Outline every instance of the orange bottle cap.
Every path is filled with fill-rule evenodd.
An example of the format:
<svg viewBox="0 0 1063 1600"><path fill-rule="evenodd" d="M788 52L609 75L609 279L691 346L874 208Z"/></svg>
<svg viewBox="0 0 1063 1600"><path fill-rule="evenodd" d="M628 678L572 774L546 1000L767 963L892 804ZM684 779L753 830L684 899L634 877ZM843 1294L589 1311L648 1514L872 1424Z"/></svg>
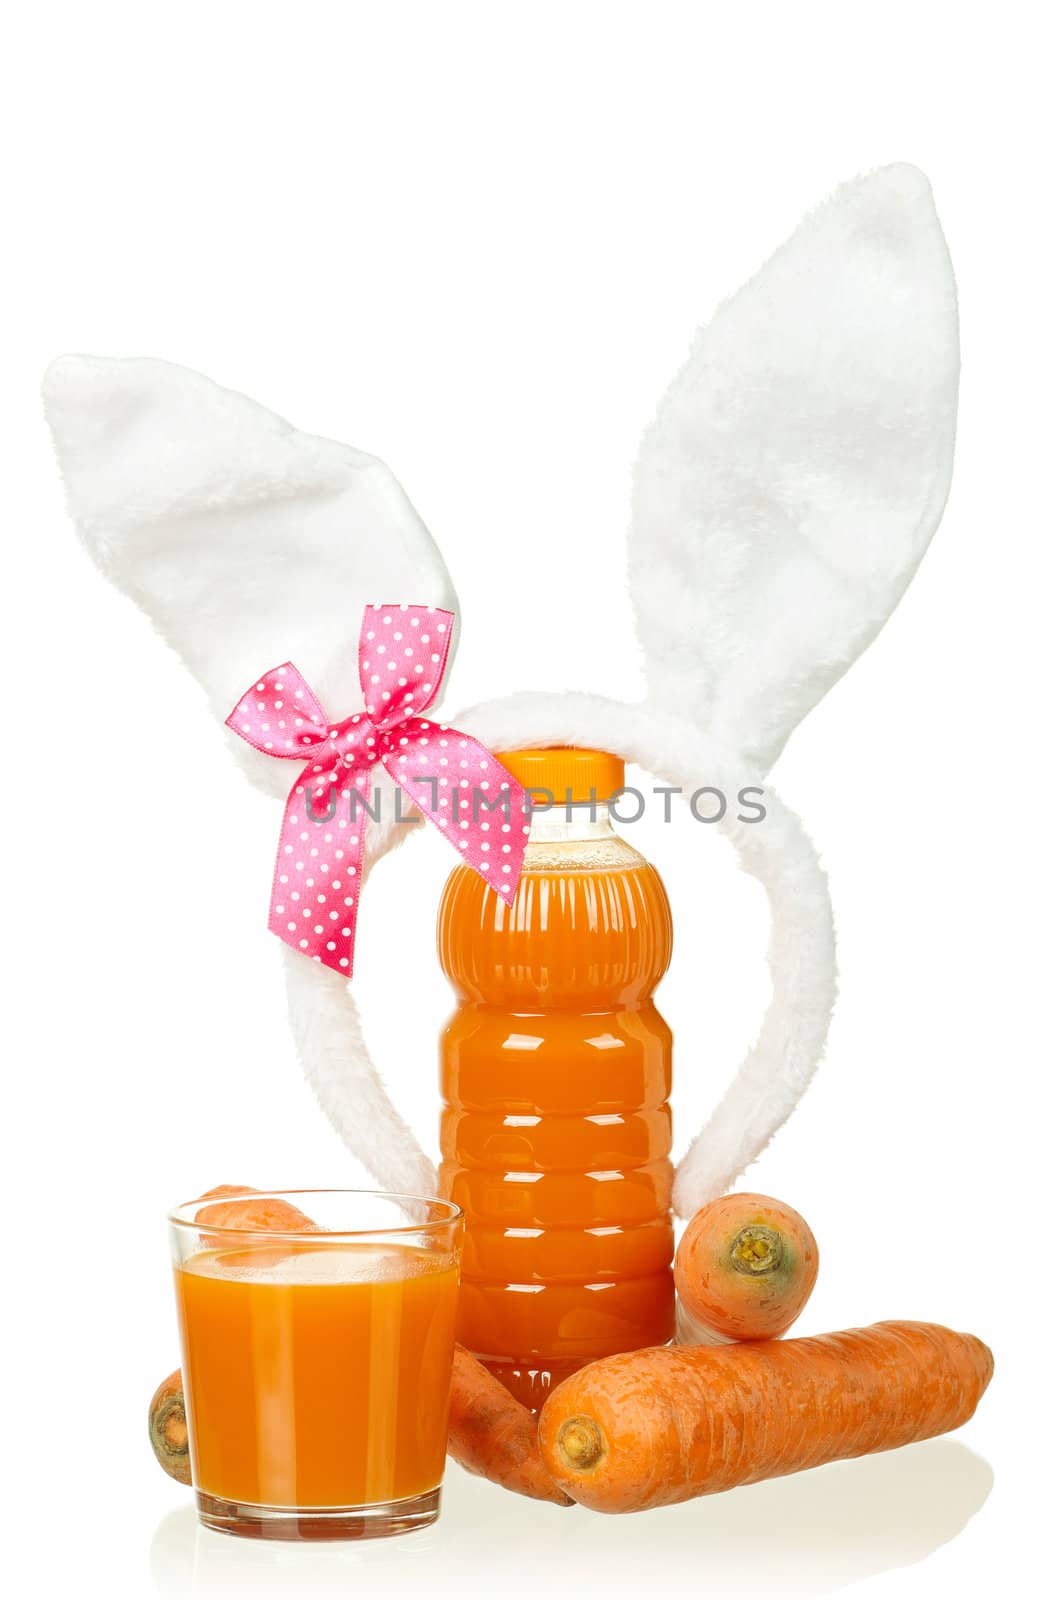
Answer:
<svg viewBox="0 0 1063 1600"><path fill-rule="evenodd" d="M549 747L496 753L499 761L531 794L532 804L546 804L545 795L535 791L549 791L555 804L562 805L569 799L575 803L586 803L594 799L603 804L625 786L625 767L622 759L608 752L579 747Z"/></svg>

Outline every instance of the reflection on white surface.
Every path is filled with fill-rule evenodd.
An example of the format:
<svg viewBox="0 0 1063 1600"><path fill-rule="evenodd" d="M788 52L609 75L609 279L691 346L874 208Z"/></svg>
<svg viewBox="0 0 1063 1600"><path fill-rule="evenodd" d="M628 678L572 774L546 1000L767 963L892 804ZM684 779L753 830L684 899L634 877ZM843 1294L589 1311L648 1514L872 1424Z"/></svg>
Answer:
<svg viewBox="0 0 1063 1600"><path fill-rule="evenodd" d="M356 1544L283 1545L227 1537L200 1529L191 1505L162 1519L150 1548L151 1573L159 1594L178 1595L237 1589L279 1595L321 1591L388 1595L552 1593L581 1573L580 1593L658 1593L666 1569L670 1586L689 1577L706 1595L822 1594L886 1571L916 1563L956 1536L984 1503L994 1483L990 1465L960 1442L946 1439L845 1463L666 1509L624 1517L599 1516L576 1507L564 1510L511 1495L449 1466L440 1521L421 1533Z"/></svg>

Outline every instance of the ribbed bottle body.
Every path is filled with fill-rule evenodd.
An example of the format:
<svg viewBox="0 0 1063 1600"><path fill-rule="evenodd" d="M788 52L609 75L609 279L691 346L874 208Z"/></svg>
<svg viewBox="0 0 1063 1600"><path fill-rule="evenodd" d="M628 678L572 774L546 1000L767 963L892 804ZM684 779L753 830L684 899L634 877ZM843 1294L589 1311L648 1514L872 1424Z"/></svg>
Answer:
<svg viewBox="0 0 1063 1600"><path fill-rule="evenodd" d="M496 1372L524 1402L536 1409L550 1386L586 1362L617 1351L665 1342L673 1335L671 1188L671 1033L651 998L671 956L672 928L667 898L656 870L612 834L606 839L530 845L515 902L508 908L468 866L455 869L445 888L439 914L439 954L460 1001L441 1042L443 1193L463 1207L467 1216L458 1337Z"/></svg>

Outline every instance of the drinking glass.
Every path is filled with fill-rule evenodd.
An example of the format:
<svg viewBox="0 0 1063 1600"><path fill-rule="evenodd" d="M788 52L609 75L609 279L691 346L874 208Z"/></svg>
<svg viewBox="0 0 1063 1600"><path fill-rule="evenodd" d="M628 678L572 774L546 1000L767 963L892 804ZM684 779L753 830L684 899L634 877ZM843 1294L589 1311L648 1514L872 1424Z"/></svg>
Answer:
<svg viewBox="0 0 1063 1600"><path fill-rule="evenodd" d="M296 1190L251 1194L235 1227L232 1207L244 1198L202 1199L179 1206L169 1215L193 1480L201 1522L227 1533L286 1539L375 1537L418 1529L438 1517L445 1453L463 1224L461 1208L440 1200L361 1190Z"/></svg>

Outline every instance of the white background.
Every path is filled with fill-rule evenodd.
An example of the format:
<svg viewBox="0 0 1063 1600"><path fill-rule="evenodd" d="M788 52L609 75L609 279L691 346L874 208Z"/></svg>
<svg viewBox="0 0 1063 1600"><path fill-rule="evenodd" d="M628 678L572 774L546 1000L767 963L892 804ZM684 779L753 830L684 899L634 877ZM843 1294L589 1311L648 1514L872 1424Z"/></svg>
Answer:
<svg viewBox="0 0 1063 1600"><path fill-rule="evenodd" d="M877 1596L1029 1590L1028 1563L1059 1520L1047 1492L1058 1454L1057 881L1059 472L1056 72L1047 6L538 4L98 3L23 7L6 46L4 359L6 794L18 826L3 850L2 925L17 974L5 1014L4 1549L15 1593L169 1595L225 1588L452 1593L821 1593L858 1581ZM975 1330L995 1348L999 1372L976 1419L956 1438L655 1514L619 1520L531 1505L452 1471L444 1517L430 1533L373 1547L273 1550L197 1533L187 1494L156 1469L145 1438L145 1403L177 1356L162 1215L171 1202L224 1180L268 1187L360 1181L301 1080L286 1029L277 950L261 926L277 813L242 781L189 676L88 564L66 520L36 393L45 363L63 350L168 356L256 396L304 428L354 442L389 461L442 545L463 600L464 634L448 707L531 685L638 694L639 674L622 574L627 474L637 440L693 331L838 180L898 158L930 174L960 283L964 368L955 486L939 537L885 634L794 737L775 774L783 795L805 818L832 874L843 983L828 1055L809 1096L749 1180L805 1211L819 1235L824 1269L804 1332L910 1315ZM763 905L727 851L659 823L637 834L674 892L678 954L659 1001L676 1029L676 1115L681 1146L722 1091L765 1002ZM449 864L443 844L423 836L373 878L359 960L368 1027L398 1097L427 1143L436 1117L435 1037L450 1002L433 954L434 901ZM401 900L415 903L417 1005L397 1004L386 949ZM203 880L227 916L198 924Z"/></svg>

